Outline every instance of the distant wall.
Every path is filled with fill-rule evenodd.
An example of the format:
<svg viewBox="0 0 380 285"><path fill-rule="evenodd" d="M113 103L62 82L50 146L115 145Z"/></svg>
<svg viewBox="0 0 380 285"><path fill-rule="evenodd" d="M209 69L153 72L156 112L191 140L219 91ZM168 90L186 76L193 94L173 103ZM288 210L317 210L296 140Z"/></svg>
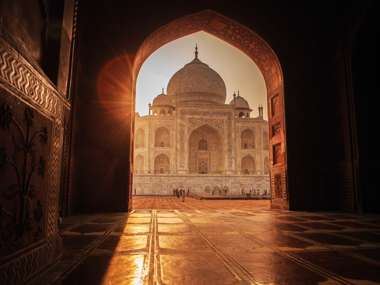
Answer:
<svg viewBox="0 0 380 285"><path fill-rule="evenodd" d="M261 195L270 196L269 176L259 175L233 175L229 176L211 175L164 175L160 174L154 175L144 175L134 174L133 193L137 195L173 195L173 189L182 187L187 191L189 188L191 194L201 195L212 195L213 189L216 196L219 192L219 190L228 189L226 193L228 195L242 195L243 193L247 193L251 190L255 190Z"/></svg>

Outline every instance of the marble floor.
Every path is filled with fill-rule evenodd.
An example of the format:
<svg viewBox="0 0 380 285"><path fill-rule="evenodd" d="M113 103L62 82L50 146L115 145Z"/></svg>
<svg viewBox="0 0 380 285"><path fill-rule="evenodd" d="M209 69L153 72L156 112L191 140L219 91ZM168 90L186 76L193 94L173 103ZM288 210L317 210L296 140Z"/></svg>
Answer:
<svg viewBox="0 0 380 285"><path fill-rule="evenodd" d="M118 213L71 217L64 220L62 231L64 253L60 261L48 271L34 279L32 284L172 284L184 285L193 284L197 285L240 284L287 284L291 285L324 284L380 284L380 217L333 213L292 212L269 209L268 201L213 201L188 198L184 202L172 197L136 197L133 202L135 208L130 214Z"/></svg>

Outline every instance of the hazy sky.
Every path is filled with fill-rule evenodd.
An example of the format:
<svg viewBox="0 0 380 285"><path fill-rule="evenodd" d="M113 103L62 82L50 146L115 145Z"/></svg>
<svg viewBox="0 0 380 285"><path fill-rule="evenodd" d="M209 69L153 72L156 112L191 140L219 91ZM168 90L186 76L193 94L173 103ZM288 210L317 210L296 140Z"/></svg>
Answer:
<svg viewBox="0 0 380 285"><path fill-rule="evenodd" d="M167 85L169 80L173 75L177 71L194 58L194 52L195 44L198 44L198 56L200 60L207 64L219 74L223 79L226 85L227 91L227 104L232 98L233 91L240 91L240 95L246 99L253 110L250 116L254 117L258 115L257 105L261 104L264 108L264 118L267 119L267 113L266 90L264 79L260 71L254 62L241 51L227 43L205 32L198 32L168 43L157 50L143 63L137 78L136 101L136 111L143 115L148 114L148 103L152 102L153 98L161 93L162 88L166 91Z"/></svg>

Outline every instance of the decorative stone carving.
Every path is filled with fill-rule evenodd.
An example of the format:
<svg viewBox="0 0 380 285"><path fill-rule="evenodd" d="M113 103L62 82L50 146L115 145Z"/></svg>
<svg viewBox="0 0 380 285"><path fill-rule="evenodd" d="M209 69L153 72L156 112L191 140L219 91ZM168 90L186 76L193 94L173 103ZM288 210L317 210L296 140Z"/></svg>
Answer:
<svg viewBox="0 0 380 285"><path fill-rule="evenodd" d="M49 143L51 136L51 122L40 115L27 106L23 108L16 108L17 101L8 95L1 94L0 103L0 186L1 190L0 197L0 233L0 256L6 256L42 239L44 226L43 218L45 210L46 176L47 159L49 154Z"/></svg>
<svg viewBox="0 0 380 285"><path fill-rule="evenodd" d="M203 125L209 125L212 127L221 131L224 129L224 120L222 119L214 119L206 117L200 117L198 118L189 118L188 120L189 124L188 126L190 131L189 133L193 130Z"/></svg>
<svg viewBox="0 0 380 285"><path fill-rule="evenodd" d="M281 176L280 174L276 174L274 177L274 197L277 198L282 198L282 189Z"/></svg>
<svg viewBox="0 0 380 285"><path fill-rule="evenodd" d="M277 95L276 95L271 98L271 116L273 117L279 114L280 106L279 96Z"/></svg>
<svg viewBox="0 0 380 285"><path fill-rule="evenodd" d="M192 109L184 109L186 110L181 110L180 113L181 116L187 116L187 115L199 117L213 116L216 117L225 117L230 118L231 116L231 112L226 112L216 111L212 112L208 111L199 111Z"/></svg>
<svg viewBox="0 0 380 285"><path fill-rule="evenodd" d="M54 88L47 79L42 76L22 57L3 40L0 37L0 83L4 85L5 88L10 89L10 91L16 91L18 96L42 109L46 113L53 117L60 117L62 120L62 108L64 104L68 108L68 104Z"/></svg>
<svg viewBox="0 0 380 285"><path fill-rule="evenodd" d="M280 134L281 130L281 124L279 123L275 123L277 124L273 124L272 127L272 137L273 137Z"/></svg>
<svg viewBox="0 0 380 285"><path fill-rule="evenodd" d="M281 144L279 143L274 145L273 146L273 164L278 164L281 160Z"/></svg>
<svg viewBox="0 0 380 285"><path fill-rule="evenodd" d="M42 237L36 242L32 242L28 247L13 253L12 258L0 260L0 284L18 284L23 283L36 273L52 263L54 259L58 257L61 246L57 225L58 217L58 205L61 167L61 157L63 141L63 127L64 109L70 109L70 105L49 81L46 76L34 67L2 38L0 38L0 84L1 96L6 93L10 97L10 101L18 112L28 107L28 114L33 114L35 120L48 128L49 147L46 148L45 163L39 161L38 157L35 163L35 169L31 175L37 177L39 171L44 173L44 180L42 184L35 182L36 186L43 185L44 204L42 205L43 219ZM34 215L38 216L38 210Z"/></svg>

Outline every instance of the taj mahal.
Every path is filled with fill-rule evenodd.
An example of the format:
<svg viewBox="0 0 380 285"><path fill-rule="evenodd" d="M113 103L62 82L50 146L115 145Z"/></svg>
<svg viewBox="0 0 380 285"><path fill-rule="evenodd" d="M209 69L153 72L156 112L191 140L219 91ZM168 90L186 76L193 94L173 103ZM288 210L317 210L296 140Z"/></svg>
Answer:
<svg viewBox="0 0 380 285"><path fill-rule="evenodd" d="M268 123L263 116L263 106L257 106L257 116L246 101L238 92L233 94L233 99L226 104L226 86L224 81L218 73L198 58L198 51L196 46L194 59L174 74L169 81L166 94L163 89L161 94L157 95L149 106L149 114L141 116L136 112L135 129L134 162L133 189L135 195L171 195L176 188L183 188L193 195L202 196L245 196L270 197L268 134Z"/></svg>

